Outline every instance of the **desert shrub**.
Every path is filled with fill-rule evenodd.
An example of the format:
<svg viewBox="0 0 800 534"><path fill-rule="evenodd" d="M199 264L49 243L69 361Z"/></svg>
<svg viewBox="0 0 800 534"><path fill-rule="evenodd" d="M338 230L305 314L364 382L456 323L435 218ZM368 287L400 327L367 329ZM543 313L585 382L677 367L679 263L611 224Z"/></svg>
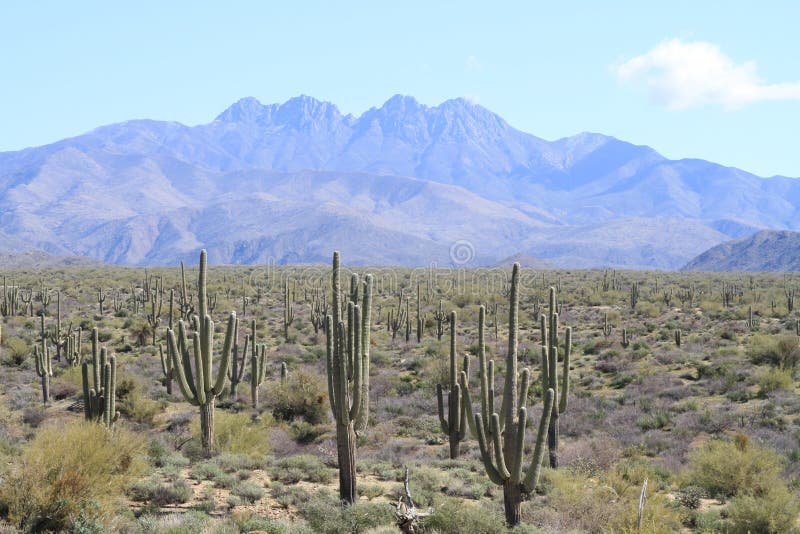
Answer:
<svg viewBox="0 0 800 534"><path fill-rule="evenodd" d="M695 510L699 508L701 503L701 499L705 497L705 491L701 488L697 486L686 486L675 493L675 500L683 506L692 510Z"/></svg>
<svg viewBox="0 0 800 534"><path fill-rule="evenodd" d="M302 480L306 481L326 484L333 479L333 470L325 465L320 458L310 455L303 454L289 457L278 460L270 469L270 477L283 483L288 484L292 484Z"/></svg>
<svg viewBox="0 0 800 534"><path fill-rule="evenodd" d="M646 431L664 428L670 424L672 417L668 411L659 410L650 414L644 415L637 419L636 424L642 431Z"/></svg>
<svg viewBox="0 0 800 534"><path fill-rule="evenodd" d="M299 443L305 444L312 443L320 437L330 430L329 425L313 425L304 421L294 421L290 426L290 431L295 440Z"/></svg>
<svg viewBox="0 0 800 534"><path fill-rule="evenodd" d="M741 495L762 495L773 485L782 483L780 479L781 461L775 452L750 443L744 435L733 441L712 440L689 454L689 470L686 476L691 483L704 489L710 496L726 498Z"/></svg>
<svg viewBox="0 0 800 534"><path fill-rule="evenodd" d="M238 529L238 532L262 532L268 534L312 534L311 530L296 524L288 524L284 519L271 519L259 517L249 512L233 513L231 519Z"/></svg>
<svg viewBox="0 0 800 534"><path fill-rule="evenodd" d="M385 504L371 503L359 503L349 506L343 506L338 499L328 491L321 491L312 499L308 500L301 509L301 514L314 532L324 532L328 534L358 534L366 532L373 528L391 524L394 520L394 515L391 507Z"/></svg>
<svg viewBox="0 0 800 534"><path fill-rule="evenodd" d="M273 499L284 508L289 508L290 506L297 507L308 500L310 496L308 492L302 488L296 486L286 485L279 482L273 482L270 487L270 492Z"/></svg>
<svg viewBox="0 0 800 534"><path fill-rule="evenodd" d="M753 335L750 340L747 349L747 354L753 363L758 364L769 364L777 367L794 369L800 360L800 337L793 335L780 335L776 336L760 335Z"/></svg>
<svg viewBox="0 0 800 534"><path fill-rule="evenodd" d="M172 504L176 504L188 502L191 498L193 494L192 488L182 479L172 483L158 485L150 496L149 501L152 505L160 507Z"/></svg>
<svg viewBox="0 0 800 534"><path fill-rule="evenodd" d="M794 383L794 370L771 367L761 372L758 378L759 393L762 397L769 393L783 389L788 389L792 387Z"/></svg>
<svg viewBox="0 0 800 534"><path fill-rule="evenodd" d="M19 365L29 358L32 353L31 350L31 346L23 340L17 337L12 337L5 340L5 344L9 362L15 365Z"/></svg>
<svg viewBox="0 0 800 534"><path fill-rule="evenodd" d="M486 534L499 534L508 532L505 526L504 519L499 510L495 509L485 509L487 507L464 504L460 499L446 499L444 503L437 506L433 514L429 517L424 519L423 523L426 529L441 534L463 534L467 532L478 532ZM468 524L469 530L464 529Z"/></svg>
<svg viewBox="0 0 800 534"><path fill-rule="evenodd" d="M233 414L218 410L215 414L215 439L217 450L221 452L244 455L256 458L264 457L269 451L268 438L272 421L267 417L255 420L245 413ZM195 443L199 445L200 437L199 418L195 418L192 422L192 433L195 438Z"/></svg>
<svg viewBox="0 0 800 534"><path fill-rule="evenodd" d="M232 490L232 494L249 503L254 503L263 497L265 491L261 486L255 483L245 481L247 482L241 482L235 485Z"/></svg>
<svg viewBox="0 0 800 534"><path fill-rule="evenodd" d="M99 425L82 422L46 428L40 432L17 460L0 488L0 499L7 511L7 520L27 531L53 531L70 530L79 517L102 524L110 522L114 517L123 496L123 489L145 468L142 440L122 427L111 433Z"/></svg>
<svg viewBox="0 0 800 534"><path fill-rule="evenodd" d="M28 407L23 410L22 418L22 422L34 428L39 427L42 422L46 419L46 413L44 409L38 405L34 407Z"/></svg>
<svg viewBox="0 0 800 534"><path fill-rule="evenodd" d="M291 421L300 416L308 423L314 425L319 424L327 420L328 413L327 398L327 390L321 379L317 375L307 372L299 371L291 374L287 383L274 388L269 400L275 419L286 421Z"/></svg>
<svg viewBox="0 0 800 534"><path fill-rule="evenodd" d="M733 534L764 533L772 534L798 532L797 517L800 512L800 505L796 496L783 485L777 485L770 488L762 496L748 495L743 495L735 497L727 508L727 513L729 520L729 528L725 530Z"/></svg>

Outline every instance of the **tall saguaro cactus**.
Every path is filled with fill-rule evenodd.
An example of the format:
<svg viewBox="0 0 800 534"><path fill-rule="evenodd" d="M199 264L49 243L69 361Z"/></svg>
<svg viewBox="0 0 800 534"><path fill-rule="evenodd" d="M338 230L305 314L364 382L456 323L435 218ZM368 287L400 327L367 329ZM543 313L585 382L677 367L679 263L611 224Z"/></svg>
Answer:
<svg viewBox="0 0 800 534"><path fill-rule="evenodd" d="M547 318L542 314L541 321L542 344L541 348L542 358L542 380L543 390L552 389L556 399L559 394L558 369L558 353L559 349L558 330L559 318L556 309L556 289L551 286L549 294L549 308ZM569 388L569 370L570 364L572 331L570 327L566 327L563 357L563 367L559 402L553 405L548 430L548 441L549 461L552 468L558 468L559 424L559 415L566 411Z"/></svg>
<svg viewBox="0 0 800 534"><path fill-rule="evenodd" d="M457 367L456 344L456 312L452 310L449 317L450 327L449 383L449 388L446 417L444 407L443 388L441 384L436 384L437 403L439 418L442 431L449 436L450 458L454 459L458 458L460 450L460 442L464 440L468 426L466 418L467 414L462 397L461 386L458 382L459 371ZM468 381L469 373L469 357L465 355L463 362L463 369Z"/></svg>
<svg viewBox="0 0 800 534"><path fill-rule="evenodd" d="M167 334L170 355L173 359L173 364L181 391L187 401L200 408L201 443L204 455L212 455L214 448L214 416L215 400L220 394L224 386L231 357L234 331L236 322L236 315L234 311L230 313L216 377L212 378L214 323L207 311L207 252L201 250L198 280L198 307L199 315L192 316L192 352L189 348L189 338L186 326L182 319L178 323L177 341L175 332L170 329Z"/></svg>
<svg viewBox="0 0 800 534"><path fill-rule="evenodd" d="M44 314L41 315L41 325L42 333L41 346L34 346L34 352L36 373L40 377L43 397L43 404L47 405L49 401L50 391L50 378L52 375L52 363L49 348L47 344L47 338L44 331Z"/></svg>
<svg viewBox="0 0 800 534"><path fill-rule="evenodd" d="M544 408L536 437L534 452L527 470L523 473L523 465L527 412L524 405L527 398L530 376L528 368L518 372L517 351L517 342L519 331L518 315L519 299L519 263L514 263L509 298L509 336L506 360L506 377L500 413L493 411L493 395L484 402L489 406L474 416L474 429L477 434L482 458L487 474L492 482L503 486L506 523L512 527L520 523L520 509L523 492L528 493L534 490L538 482L544 449L544 440L556 394L551 388L544 392ZM460 382L465 394L466 404L470 403L467 374L461 371ZM493 393L493 384L484 385L484 380L488 378L486 371L482 367L481 374L482 392ZM492 446L488 443L484 415L490 422Z"/></svg>
<svg viewBox="0 0 800 534"><path fill-rule="evenodd" d="M356 429L363 429L367 423L366 413L369 391L369 337L372 284L372 276L368 274L365 278L362 304L352 301L358 299L358 293L352 289L358 287L357 283L351 283L351 298L347 305L347 323L341 318L338 304L332 306L334 316L326 315L326 356L327 378L330 404L336 425L340 499L350 505L357 499L355 454L356 448ZM341 299L340 260L338 251L333 254L332 283L332 303L339 303Z"/></svg>

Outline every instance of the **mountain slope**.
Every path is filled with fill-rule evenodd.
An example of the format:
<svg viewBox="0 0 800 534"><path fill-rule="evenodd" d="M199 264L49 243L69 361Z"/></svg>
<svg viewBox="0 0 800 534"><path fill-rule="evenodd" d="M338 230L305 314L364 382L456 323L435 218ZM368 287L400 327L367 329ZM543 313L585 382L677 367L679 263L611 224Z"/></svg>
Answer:
<svg viewBox="0 0 800 534"><path fill-rule="evenodd" d="M54 254L77 254L119 264L174 263L204 247L219 247L217 261L312 261L318 251L360 243L359 261L423 265L432 261L448 263L452 243L468 241L474 249L473 264L490 265L516 252L532 255L565 266L587 266L676 268L710 246L763 228L800 229L800 180L780 177L765 178L700 160L669 161L650 148L589 132L550 142L518 130L487 109L457 98L432 107L399 95L357 117L340 113L335 105L303 96L267 106L250 97L236 102L209 123L192 127L173 122L137 120L101 127L83 135L40 147L0 155L0 249L38 248ZM394 248L379 240L395 239Z"/></svg>
<svg viewBox="0 0 800 534"><path fill-rule="evenodd" d="M683 269L689 271L738 271L763 272L800 271L800 233L787 231L769 231L765 230L751 236L726 242L716 246L701 254L689 262Z"/></svg>

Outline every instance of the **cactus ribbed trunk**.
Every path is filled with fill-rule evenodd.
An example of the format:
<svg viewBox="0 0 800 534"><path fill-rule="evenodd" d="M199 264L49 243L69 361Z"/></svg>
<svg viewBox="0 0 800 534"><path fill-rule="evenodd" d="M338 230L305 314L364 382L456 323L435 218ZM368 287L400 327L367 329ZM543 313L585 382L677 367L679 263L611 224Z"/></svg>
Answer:
<svg viewBox="0 0 800 534"><path fill-rule="evenodd" d="M558 442L559 444L558 406L554 405L550 420L550 425L548 431L548 446L550 467L554 469L558 468Z"/></svg>
<svg viewBox="0 0 800 534"><path fill-rule="evenodd" d="M506 523L508 527L513 527L519 525L521 521L521 501L522 503L521 487L519 483L509 479L503 483L504 507Z"/></svg>
<svg viewBox="0 0 800 534"><path fill-rule="evenodd" d="M348 504L352 504L357 500L356 485L356 463L355 459L356 441L356 437L353 422L342 424L338 421L336 426L339 475L339 491L341 500Z"/></svg>
<svg viewBox="0 0 800 534"><path fill-rule="evenodd" d="M42 377L42 384L43 404L47 405L49 403L50 383L50 378L49 374L45 373Z"/></svg>
<svg viewBox="0 0 800 534"><path fill-rule="evenodd" d="M214 453L214 397L210 401L204 404L200 405L200 420L201 442L203 453L205 456L210 457Z"/></svg>
<svg viewBox="0 0 800 534"><path fill-rule="evenodd" d="M252 405L254 409L257 409L259 405L259 386L251 380L251 395Z"/></svg>

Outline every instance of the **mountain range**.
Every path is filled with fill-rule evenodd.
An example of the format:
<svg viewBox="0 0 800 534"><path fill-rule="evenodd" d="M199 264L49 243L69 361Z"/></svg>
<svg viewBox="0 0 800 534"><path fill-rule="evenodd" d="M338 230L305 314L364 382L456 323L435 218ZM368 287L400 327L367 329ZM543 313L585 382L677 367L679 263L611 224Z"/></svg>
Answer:
<svg viewBox="0 0 800 534"><path fill-rule="evenodd" d="M781 272L800 271L800 233L789 231L779 231L763 230L751 236L729 241L713 247L690 261L683 269L689 271L732 271L755 272Z"/></svg>
<svg viewBox="0 0 800 534"><path fill-rule="evenodd" d="M651 148L588 132L550 142L516 129L496 114L464 99L453 99L432 107L400 94L358 116L342 114L335 105L302 95L280 104L264 105L252 97L239 100L208 123L190 127L176 122L136 120L99 127L91 132L44 146L0 153L0 253L38 249L58 256L77 255L117 264L154 265L196 260L197 250L207 248L214 263L297 263L327 261L332 250L339 249L348 263L380 265L493 265L518 253L562 267L598 267L675 269L714 245L765 229L800 229L800 180L778 176L766 178L699 159L669 160Z"/></svg>

